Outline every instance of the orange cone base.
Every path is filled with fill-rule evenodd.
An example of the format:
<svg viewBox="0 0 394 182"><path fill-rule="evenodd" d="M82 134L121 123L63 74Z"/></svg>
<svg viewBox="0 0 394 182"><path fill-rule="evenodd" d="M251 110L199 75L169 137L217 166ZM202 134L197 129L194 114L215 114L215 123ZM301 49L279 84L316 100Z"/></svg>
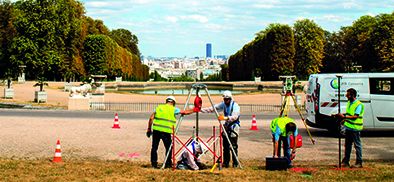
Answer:
<svg viewBox="0 0 394 182"><path fill-rule="evenodd" d="M51 161L57 163L62 162L62 158L60 157L53 157L55 158Z"/></svg>
<svg viewBox="0 0 394 182"><path fill-rule="evenodd" d="M249 129L252 130L260 130L256 127L258 126L253 126Z"/></svg>
<svg viewBox="0 0 394 182"><path fill-rule="evenodd" d="M116 129L120 129L120 126L118 125L113 125L113 127L111 128Z"/></svg>

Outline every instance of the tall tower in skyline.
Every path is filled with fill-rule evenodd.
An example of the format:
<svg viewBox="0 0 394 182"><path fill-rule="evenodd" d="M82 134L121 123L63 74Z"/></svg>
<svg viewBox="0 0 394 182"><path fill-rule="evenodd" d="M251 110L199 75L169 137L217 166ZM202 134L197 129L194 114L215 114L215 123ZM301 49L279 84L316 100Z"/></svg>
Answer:
<svg viewBox="0 0 394 182"><path fill-rule="evenodd" d="M206 46L206 58L212 58L212 44L211 43L207 43Z"/></svg>

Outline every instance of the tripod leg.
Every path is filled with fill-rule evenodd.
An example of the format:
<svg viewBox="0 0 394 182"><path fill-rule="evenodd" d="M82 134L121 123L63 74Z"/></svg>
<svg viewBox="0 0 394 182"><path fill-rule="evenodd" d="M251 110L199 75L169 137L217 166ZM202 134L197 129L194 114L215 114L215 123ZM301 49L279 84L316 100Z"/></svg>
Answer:
<svg viewBox="0 0 394 182"><path fill-rule="evenodd" d="M237 161L240 168L242 169L242 166L239 160L237 154L236 156L235 151L234 149L227 133L221 121L218 120L219 123L221 128L222 128L224 135L226 139L230 145L230 150L231 148L232 153ZM205 88L205 90L208 96L208 98L215 112L216 116L216 117L220 117L219 116L218 112L214 106L207 88Z"/></svg>
<svg viewBox="0 0 394 182"><path fill-rule="evenodd" d="M282 117L283 115L287 116L289 112L290 108L289 103L290 103L290 99L288 93L286 93L285 98L284 96L283 102L281 106L281 109L279 117Z"/></svg>
<svg viewBox="0 0 394 182"><path fill-rule="evenodd" d="M186 110L188 104L192 93L193 88L192 87L189 91L189 93L188 97L184 106L184 110ZM175 132L175 136L181 124L184 116L182 114L178 121L176 127ZM164 159L163 165L162 165L161 169L164 169L166 163L170 154L170 150L169 149ZM173 143L171 142L170 148L172 147Z"/></svg>
<svg viewBox="0 0 394 182"><path fill-rule="evenodd" d="M294 102L294 105L301 118L304 125L306 129L310 139L313 145L314 143L315 145L315 140L313 139L309 130L305 122L305 120L302 114L301 113L300 109L297 104L296 101L295 96L293 95L291 96Z"/></svg>

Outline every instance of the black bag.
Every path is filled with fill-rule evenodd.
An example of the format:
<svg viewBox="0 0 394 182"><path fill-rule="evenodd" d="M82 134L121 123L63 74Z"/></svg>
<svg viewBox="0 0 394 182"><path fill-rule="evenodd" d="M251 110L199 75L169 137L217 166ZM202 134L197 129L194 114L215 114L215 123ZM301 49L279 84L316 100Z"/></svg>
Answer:
<svg viewBox="0 0 394 182"><path fill-rule="evenodd" d="M284 157L274 158L271 156L267 156L266 159L266 170L287 170L288 166L288 159Z"/></svg>

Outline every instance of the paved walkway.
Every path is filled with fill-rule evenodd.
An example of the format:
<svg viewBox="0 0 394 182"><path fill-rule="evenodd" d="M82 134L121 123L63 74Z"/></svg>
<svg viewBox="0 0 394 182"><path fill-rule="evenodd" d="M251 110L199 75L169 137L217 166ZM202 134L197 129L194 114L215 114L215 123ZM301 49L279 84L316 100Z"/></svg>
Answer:
<svg viewBox="0 0 394 182"><path fill-rule="evenodd" d="M148 102L157 103L164 102L166 95L147 95L127 93L115 93L105 93L105 102L114 102L135 103ZM44 88L46 89L48 95L48 99L47 103L39 105L60 107L67 109L69 93L63 91L64 83L62 82L48 82L49 86ZM234 95L234 99L240 104L280 104L280 100L281 98L280 93L257 93L255 94L246 94ZM28 103L33 104L34 96L34 91L39 89L32 86L36 83L32 81L29 81L24 84L15 84L13 85L15 96L13 100L8 99L4 99L1 97L0 102ZM180 104L186 102L187 96L180 95L175 97ZM211 96L213 102L216 103L222 101L222 97L215 95ZM207 96L203 96L203 106L210 106L209 100ZM0 89L0 96L5 96L4 95L4 89Z"/></svg>

